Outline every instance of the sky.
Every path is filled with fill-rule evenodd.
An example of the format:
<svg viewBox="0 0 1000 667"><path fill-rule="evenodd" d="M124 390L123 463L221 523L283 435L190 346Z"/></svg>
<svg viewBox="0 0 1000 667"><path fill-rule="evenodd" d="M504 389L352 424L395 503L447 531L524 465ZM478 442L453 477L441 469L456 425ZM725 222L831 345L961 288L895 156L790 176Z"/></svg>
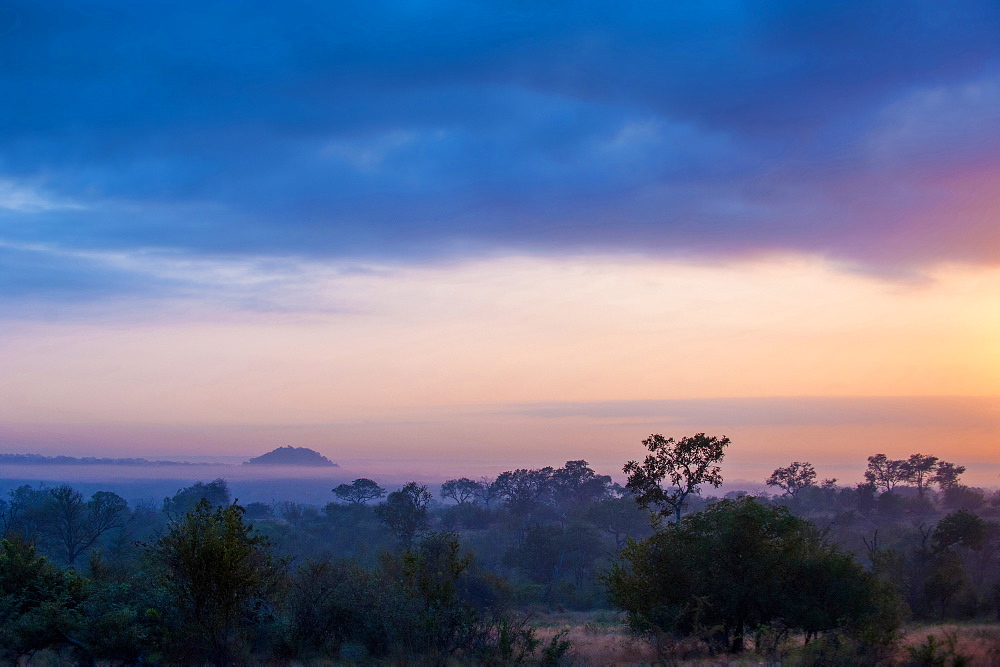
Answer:
<svg viewBox="0 0 1000 667"><path fill-rule="evenodd" d="M310 446L339 461L389 470L495 472L583 458L607 474L644 454L640 442L651 433L680 437L702 431L731 437L725 475L757 482L792 460L811 460L821 476L859 482L867 455L931 454L969 466L969 482L996 486L1000 468L1000 5L994 2L449 2L387 1L261 4L169 2L14 2L0 12L0 451L87 456L253 456L280 445Z"/></svg>

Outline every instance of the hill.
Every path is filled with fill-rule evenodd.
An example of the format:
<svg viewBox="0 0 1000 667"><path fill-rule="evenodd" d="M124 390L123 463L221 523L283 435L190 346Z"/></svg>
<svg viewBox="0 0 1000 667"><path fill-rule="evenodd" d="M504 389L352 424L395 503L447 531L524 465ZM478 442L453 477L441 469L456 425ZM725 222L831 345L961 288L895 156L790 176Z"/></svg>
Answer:
<svg viewBox="0 0 1000 667"><path fill-rule="evenodd" d="M277 448L267 453L249 460L243 465L280 465L322 467L334 467L338 465L312 449L301 447L286 446Z"/></svg>
<svg viewBox="0 0 1000 667"><path fill-rule="evenodd" d="M109 465L124 466L185 466L210 465L206 463L163 460L150 460L143 458L110 458L59 456L46 456L34 454L0 454L0 464L7 465L98 465L105 466Z"/></svg>

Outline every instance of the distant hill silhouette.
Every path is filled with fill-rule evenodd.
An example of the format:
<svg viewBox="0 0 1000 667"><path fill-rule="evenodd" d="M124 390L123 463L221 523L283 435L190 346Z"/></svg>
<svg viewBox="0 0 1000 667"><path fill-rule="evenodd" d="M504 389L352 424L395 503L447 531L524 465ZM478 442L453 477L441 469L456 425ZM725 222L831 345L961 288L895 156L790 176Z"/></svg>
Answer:
<svg viewBox="0 0 1000 667"><path fill-rule="evenodd" d="M197 463L181 461L170 461L150 460L143 458L109 458L58 456L45 456L34 454L0 454L0 464L15 465L111 465L134 466L184 466L211 465L207 463Z"/></svg>
<svg viewBox="0 0 1000 667"><path fill-rule="evenodd" d="M338 465L319 453L309 448L301 447L286 446L277 448L267 453L249 460L243 465L284 465L318 467L334 467Z"/></svg>

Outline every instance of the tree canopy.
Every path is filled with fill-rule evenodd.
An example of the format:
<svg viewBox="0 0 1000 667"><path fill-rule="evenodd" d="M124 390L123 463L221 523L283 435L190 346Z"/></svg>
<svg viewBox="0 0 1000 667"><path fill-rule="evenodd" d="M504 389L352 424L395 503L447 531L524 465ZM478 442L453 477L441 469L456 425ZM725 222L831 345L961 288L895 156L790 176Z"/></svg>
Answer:
<svg viewBox="0 0 1000 667"><path fill-rule="evenodd" d="M359 478L354 480L351 484L341 484L333 489L333 493L342 500L354 505L365 505L368 501L382 498L387 492L373 480L366 478Z"/></svg>
<svg viewBox="0 0 1000 667"><path fill-rule="evenodd" d="M629 461L622 470L628 475L626 488L636 495L637 502L643 507L658 506L660 516L675 515L675 520L679 521L689 495L698 492L700 485L709 484L717 488L722 482L721 470L718 465L731 441L726 437L707 436L704 432L677 441L659 434L652 434L641 443L651 452L640 465L637 461ZM668 484L668 488L663 488L664 481Z"/></svg>
<svg viewBox="0 0 1000 667"><path fill-rule="evenodd" d="M776 469L765 482L769 486L776 486L782 489L786 495L794 497L803 489L815 484L816 476L815 470L811 463L794 461L789 466Z"/></svg>
<svg viewBox="0 0 1000 667"><path fill-rule="evenodd" d="M879 614L879 587L873 577L849 555L832 547L809 521L793 516L787 508L763 504L747 496L739 500L722 500L667 527L642 542L631 541L621 552L621 561L613 565L606 578L611 602L626 613L633 628L641 632L700 636L709 641L724 640L731 651L742 651L747 631L769 625L813 634L837 628L858 629Z"/></svg>

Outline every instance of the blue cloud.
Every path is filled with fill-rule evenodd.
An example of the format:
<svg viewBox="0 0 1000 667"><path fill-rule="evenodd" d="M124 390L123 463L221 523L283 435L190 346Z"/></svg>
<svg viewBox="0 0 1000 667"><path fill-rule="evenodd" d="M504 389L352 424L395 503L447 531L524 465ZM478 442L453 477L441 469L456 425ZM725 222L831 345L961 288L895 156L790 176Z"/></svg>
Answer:
<svg viewBox="0 0 1000 667"><path fill-rule="evenodd" d="M185 2L12 2L0 9L0 86L11 103L0 105L0 178L35 182L56 197L81 203L80 210L0 211L0 239L88 248L169 248L185 252L420 257L504 249L550 252L602 249L658 252L739 253L761 248L820 252L868 263L984 259L978 240L898 246L899 225L882 225L886 216L903 219L927 205L906 171L923 158L955 165L973 154L995 160L1000 137L989 113L966 114L968 95L952 106L949 131L873 140L894 112L907 117L907 103L934 113L933 92L994 86L1000 79L1000 6L993 2L646 3L550 2L331 3L301 2L265 7ZM844 202L845 185L861 181L859 201Z"/></svg>
<svg viewBox="0 0 1000 667"><path fill-rule="evenodd" d="M18 307L25 308L36 302L52 302L70 305L81 299L98 299L125 294L148 294L152 292L163 292L168 286L167 281L152 279L135 272L109 267L104 263L77 256L69 256L37 249L12 247L0 245L0 301L8 308Z"/></svg>

